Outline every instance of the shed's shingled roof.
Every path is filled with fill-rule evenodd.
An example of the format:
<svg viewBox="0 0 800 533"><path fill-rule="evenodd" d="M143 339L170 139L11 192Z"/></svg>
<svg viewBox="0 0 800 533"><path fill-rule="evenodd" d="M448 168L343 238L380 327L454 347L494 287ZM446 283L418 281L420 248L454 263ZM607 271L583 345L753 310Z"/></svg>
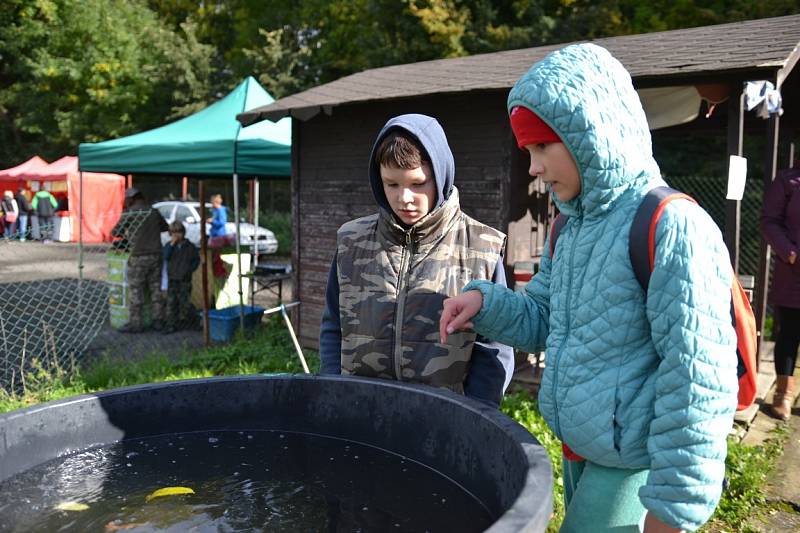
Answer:
<svg viewBox="0 0 800 533"><path fill-rule="evenodd" d="M628 70L634 79L659 78L669 85L669 78L725 73L791 70L798 57L800 41L800 14L711 26L601 39L592 41L608 49ZM342 78L278 100L272 104L242 113L236 117L245 125L265 119L275 120L290 114L301 119L308 118L323 109L346 103L373 101L430 94L493 89L509 89L530 66L550 52L566 45L566 44L514 50L463 57L428 61L371 69Z"/></svg>

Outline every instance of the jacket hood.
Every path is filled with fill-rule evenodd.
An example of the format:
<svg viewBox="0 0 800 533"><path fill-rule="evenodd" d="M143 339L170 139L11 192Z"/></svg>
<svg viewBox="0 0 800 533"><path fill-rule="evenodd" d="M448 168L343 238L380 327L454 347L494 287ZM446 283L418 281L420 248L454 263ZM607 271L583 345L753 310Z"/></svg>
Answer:
<svg viewBox="0 0 800 533"><path fill-rule="evenodd" d="M507 103L509 114L515 106L523 106L534 112L558 134L575 159L581 178L581 194L568 202L560 202L551 191L551 196L561 212L571 216L600 216L612 207L617 199L630 190L644 189L652 179L660 177L660 171L652 155L651 135L643 109L628 72L606 49L593 44L576 44L552 53L536 64L516 82L509 95Z"/></svg>
<svg viewBox="0 0 800 533"><path fill-rule="evenodd" d="M407 114L395 117L389 120L380 131L371 151L369 163L369 178L375 200L379 207L391 214L392 211L384 194L379 165L375 162L377 149L384 138L393 130L402 129L414 136L424 148L432 164L432 170L436 181L437 189L436 203L431 212L441 207L450 196L453 189L455 170L454 160L443 129L436 119L422 114Z"/></svg>

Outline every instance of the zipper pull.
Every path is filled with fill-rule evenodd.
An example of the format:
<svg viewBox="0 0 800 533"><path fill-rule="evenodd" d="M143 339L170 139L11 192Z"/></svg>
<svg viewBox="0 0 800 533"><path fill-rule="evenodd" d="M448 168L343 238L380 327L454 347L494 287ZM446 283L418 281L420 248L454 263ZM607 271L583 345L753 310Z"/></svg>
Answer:
<svg viewBox="0 0 800 533"><path fill-rule="evenodd" d="M410 246L412 241L411 236L411 231L405 233L405 242L406 246Z"/></svg>

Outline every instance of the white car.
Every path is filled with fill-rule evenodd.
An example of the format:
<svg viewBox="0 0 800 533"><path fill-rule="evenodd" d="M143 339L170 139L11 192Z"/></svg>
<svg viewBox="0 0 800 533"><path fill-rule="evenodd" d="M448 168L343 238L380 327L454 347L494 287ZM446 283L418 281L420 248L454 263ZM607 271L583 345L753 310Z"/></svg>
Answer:
<svg viewBox="0 0 800 533"><path fill-rule="evenodd" d="M153 204L153 208L159 211L168 224L176 220L181 221L186 229L186 238L196 246L200 247L200 227L199 202L171 201L164 201ZM253 224L241 221L240 226L240 245L247 251L254 251L254 241L258 241L258 254L267 254L276 253L278 246L278 242L273 232L263 227L256 228ZM226 207L228 218L226 226L226 234L235 235L236 231L235 219L231 216L231 211ZM207 219L211 216L212 205L206 202L205 206ZM165 232L161 234L162 245L169 241L169 234ZM206 233L210 232L210 225L206 223Z"/></svg>

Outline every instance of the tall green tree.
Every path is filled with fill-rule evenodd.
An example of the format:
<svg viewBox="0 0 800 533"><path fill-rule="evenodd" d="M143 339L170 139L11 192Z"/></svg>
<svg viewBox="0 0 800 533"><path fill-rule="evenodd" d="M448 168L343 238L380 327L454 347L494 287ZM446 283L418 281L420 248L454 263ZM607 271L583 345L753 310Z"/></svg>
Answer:
<svg viewBox="0 0 800 533"><path fill-rule="evenodd" d="M800 1L796 0L469 0L310 0L300 3L275 0L267 10L256 0L219 0L214 6L204 3L204 33L223 53L228 71L235 79L252 72L268 85L279 78L284 81L269 88L282 93L291 87L302 89L366 69L394 64L605 37L682 28L796 13L800 12Z"/></svg>
<svg viewBox="0 0 800 533"><path fill-rule="evenodd" d="M6 0L0 8L0 105L0 159L7 164L13 164L37 152L51 158L68 153L75 155L79 142L92 142L125 135L160 125L167 121L192 112L208 100L207 82L210 72L211 47L197 41L193 23L184 23L178 33L162 21L140 0Z"/></svg>

